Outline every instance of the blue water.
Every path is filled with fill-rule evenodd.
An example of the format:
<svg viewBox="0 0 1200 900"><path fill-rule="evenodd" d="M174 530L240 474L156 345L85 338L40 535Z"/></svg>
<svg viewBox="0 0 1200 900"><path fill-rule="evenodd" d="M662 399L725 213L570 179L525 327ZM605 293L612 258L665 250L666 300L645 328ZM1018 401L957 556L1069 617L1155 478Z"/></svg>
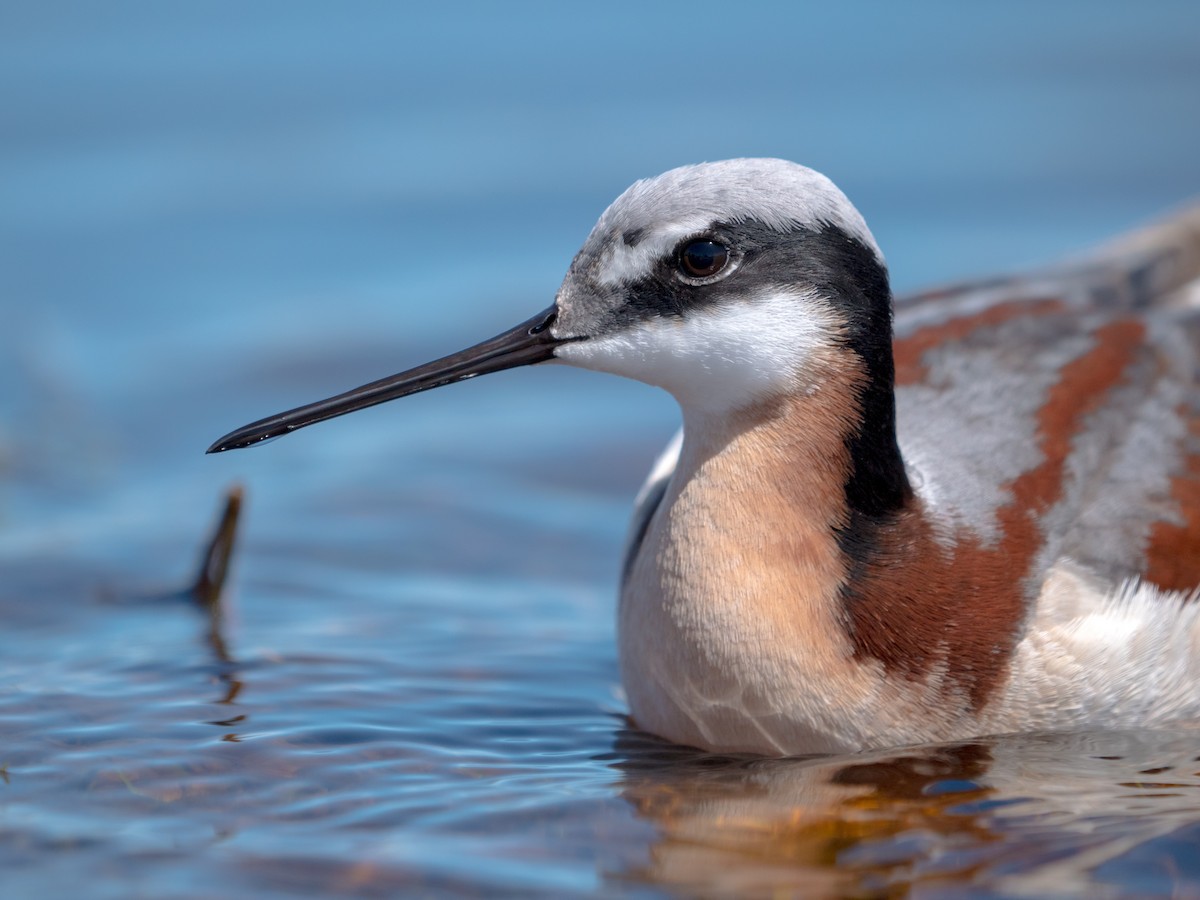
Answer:
<svg viewBox="0 0 1200 900"><path fill-rule="evenodd" d="M669 399L641 386L561 367L510 372L377 408L247 452L205 458L203 448L230 428L463 347L546 308L571 257L601 209L631 181L682 163L740 155L787 156L827 172L871 222L899 289L1053 260L1200 193L1200 10L1193 2L1016 4L993 10L959 4L428 5L106 4L0 6L0 650L0 884L6 897L69 892L98 897L322 894L770 894L1072 895L1200 893L1199 741L1189 733L1026 737L806 763L722 760L674 750L625 730L611 623L620 545L634 491L679 418ZM248 502L226 603L226 659L214 649L205 617L179 594L229 484L243 484Z"/></svg>

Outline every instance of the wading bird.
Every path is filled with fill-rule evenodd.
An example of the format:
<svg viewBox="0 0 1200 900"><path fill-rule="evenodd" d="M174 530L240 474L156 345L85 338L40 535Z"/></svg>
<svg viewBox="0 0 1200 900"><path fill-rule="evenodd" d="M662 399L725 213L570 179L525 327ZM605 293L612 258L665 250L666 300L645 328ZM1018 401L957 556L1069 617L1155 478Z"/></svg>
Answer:
<svg viewBox="0 0 1200 900"><path fill-rule="evenodd" d="M1034 729L1150 726L1200 714L1200 430L1200 289L1200 210L1196 206L1080 260L1019 278L972 283L902 299L894 313L885 260L860 214L826 177L789 161L742 159L679 168L633 185L604 212L570 267L552 307L513 329L459 353L344 394L253 423L218 440L209 452L241 447L370 405L505 368L553 361L622 375L667 389L683 408L683 426L638 497L624 565L618 618L620 667L633 719L641 728L677 742L715 750L784 755L844 751Z"/></svg>

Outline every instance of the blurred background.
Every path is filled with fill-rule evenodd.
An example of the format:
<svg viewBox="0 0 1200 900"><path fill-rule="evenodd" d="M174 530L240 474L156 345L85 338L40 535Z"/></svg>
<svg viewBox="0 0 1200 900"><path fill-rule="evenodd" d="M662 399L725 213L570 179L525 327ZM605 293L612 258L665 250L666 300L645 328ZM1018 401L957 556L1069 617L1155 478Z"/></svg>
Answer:
<svg viewBox="0 0 1200 900"><path fill-rule="evenodd" d="M1135 5L1083 1L976 9L953 3L578 4L310 4L6 3L0 13L0 269L3 291L0 343L0 553L90 553L98 537L151 543L168 535L177 516L233 477L276 479L299 495L307 478L347 479L368 464L390 483L413 479L410 455L521 453L527 440L564 448L571 434L650 429L653 442L670 432L671 405L648 389L571 371L518 373L359 415L259 452L204 459L200 451L231 427L461 347L546 307L568 262L600 211L631 181L683 163L754 154L791 158L828 173L861 208L888 256L897 290L1045 261L1126 228L1200 191L1200 8L1186 0ZM272 488L254 492L261 513L282 501Z"/></svg>
<svg viewBox="0 0 1200 900"><path fill-rule="evenodd" d="M140 735L145 756L191 758L192 744L153 730L209 662L192 620L106 603L183 577L226 485L244 483L249 507L235 577L234 654L251 668L309 653L382 667L344 677L347 690L384 683L377 715L351 703L326 715L427 728L424 747L487 745L499 720L533 741L556 728L536 701L515 725L510 701L551 683L561 705L597 710L568 749L587 759L610 744L611 714L620 713L611 622L619 549L634 491L679 418L669 398L641 385L559 367L517 371L380 407L252 451L204 457L209 442L245 422L375 379L482 339L544 308L597 215L629 182L687 162L756 155L791 158L829 174L861 209L888 257L896 290L1047 262L1132 226L1200 193L1200 6L1193 1L1031 3L445 3L0 3L0 616L0 691L32 716L25 740L7 736L15 792L23 760L45 760L44 737L79 713L52 701L104 679L109 698L128 696L135 672L153 672L163 706L116 699L107 717ZM470 668L475 688L507 696L505 710L459 717L436 703L389 711L387 699L412 688L406 672L458 680ZM292 681L242 696L243 738L303 733L313 718L272 719L314 680L301 666ZM124 814L102 803L91 818L61 818L77 797L43 792L23 812L32 834L104 834ZM51 784L101 764L86 754L41 769Z"/></svg>

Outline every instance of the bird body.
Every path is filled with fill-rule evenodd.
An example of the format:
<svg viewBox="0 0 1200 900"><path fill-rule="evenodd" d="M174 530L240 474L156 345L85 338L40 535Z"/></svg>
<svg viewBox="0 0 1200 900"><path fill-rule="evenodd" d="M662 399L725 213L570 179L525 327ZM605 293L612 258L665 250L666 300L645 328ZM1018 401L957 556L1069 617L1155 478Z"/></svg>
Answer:
<svg viewBox="0 0 1200 900"><path fill-rule="evenodd" d="M1023 730L1150 726L1200 714L1200 483L1200 296L1187 285L1200 277L1200 206L1079 261L1025 277L968 284L903 299L893 307L884 258L859 213L827 178L781 160L732 160L678 169L633 185L606 210L574 260L551 309L497 338L420 368L239 429L211 449L243 446L356 408L514 365L553 361L625 375L670 390L683 409L683 430L656 466L637 503L623 574L618 616L621 673L633 718L641 727L677 742L718 750L781 755L844 751Z"/></svg>
<svg viewBox="0 0 1200 900"><path fill-rule="evenodd" d="M1189 602L1200 559L1199 532L1183 506L1195 484L1179 413L1192 372L1144 343L1126 319L1101 317L1070 340L1042 334L1059 352L1038 345L1038 313L1028 306L1014 311L1013 325L958 322L969 347L938 341L928 371L897 389L899 443L913 490L902 509L854 542L838 541L838 524L850 514L840 491L844 450L829 389L739 421L736 434L685 438L658 503L640 509L645 535L632 554L619 612L623 682L640 725L685 744L781 755L889 746L1032 729L1145 726L1200 713L1200 605Z"/></svg>

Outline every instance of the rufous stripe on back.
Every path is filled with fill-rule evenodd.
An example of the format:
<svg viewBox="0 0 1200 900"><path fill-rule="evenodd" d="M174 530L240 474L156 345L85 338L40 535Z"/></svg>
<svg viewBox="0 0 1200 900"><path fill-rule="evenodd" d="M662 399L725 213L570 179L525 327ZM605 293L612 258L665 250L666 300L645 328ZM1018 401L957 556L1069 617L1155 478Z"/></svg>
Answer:
<svg viewBox="0 0 1200 900"><path fill-rule="evenodd" d="M945 687L966 693L974 709L982 708L1000 683L1043 574L1031 571L1046 539L1039 518L1063 497L1067 459L1088 414L1102 405L1112 390L1121 382L1144 337L1144 326L1134 319L1113 321L1095 330L1095 346L1062 367L1060 380L1049 392L1037 416L1037 440L1043 459L1007 485L1010 501L998 511L1002 537L995 546L986 546L972 533L960 530L949 547L936 539L932 513L916 501L891 521L880 523L867 559L849 566L862 574L844 592L850 637L857 656L878 659L887 670L922 679L939 670ZM1006 319L1011 310L990 319L990 325ZM975 328L987 324L974 317Z"/></svg>

